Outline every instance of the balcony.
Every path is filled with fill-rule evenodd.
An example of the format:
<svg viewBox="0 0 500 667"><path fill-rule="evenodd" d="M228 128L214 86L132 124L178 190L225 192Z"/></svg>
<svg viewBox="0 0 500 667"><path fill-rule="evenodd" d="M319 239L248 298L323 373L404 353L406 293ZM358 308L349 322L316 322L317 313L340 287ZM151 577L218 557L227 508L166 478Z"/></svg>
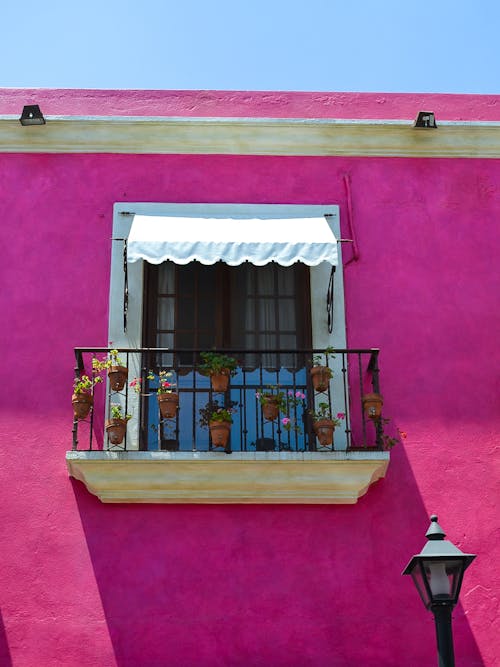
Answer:
<svg viewBox="0 0 500 667"><path fill-rule="evenodd" d="M385 475L390 455L384 448L383 422L367 417L362 398L368 393L380 393L378 349L343 349L326 356L323 350L224 350L238 362L226 391L213 390L209 376L201 371L201 350L159 349L125 349L117 351L129 374L123 388L114 389L109 380L92 388L93 407L86 418L73 418L72 451L66 454L70 474L84 482L89 490L106 502L356 502L374 481ZM199 425L206 404L233 409L229 441L220 447L207 428ZM161 417L157 392L166 372L171 373L168 379L174 386L179 405L171 417ZM92 375L92 359L109 358L109 348L77 348L75 376ZM316 432L312 413L321 407L338 421L331 444L321 442ZM106 421L117 406L129 418L123 440L119 442L105 430ZM312 358L331 370L332 377L322 391L315 390L311 383ZM273 419L267 418L261 402L264 393L280 394L280 414Z"/></svg>

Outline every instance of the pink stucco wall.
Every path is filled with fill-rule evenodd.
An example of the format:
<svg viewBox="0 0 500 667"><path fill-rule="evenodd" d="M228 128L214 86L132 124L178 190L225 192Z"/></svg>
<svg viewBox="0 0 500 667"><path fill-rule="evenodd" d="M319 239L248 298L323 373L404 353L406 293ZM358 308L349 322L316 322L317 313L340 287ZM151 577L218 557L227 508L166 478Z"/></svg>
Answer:
<svg viewBox="0 0 500 667"><path fill-rule="evenodd" d="M434 111L438 120L456 121L461 120L487 121L498 120L500 116L500 96L490 95L365 93L230 91L99 90L67 89L52 90L36 89L0 89L0 114L20 114L24 104L38 104L45 115L97 115L213 117L335 118L344 119L415 119L418 111Z"/></svg>
<svg viewBox="0 0 500 667"><path fill-rule="evenodd" d="M496 453L500 423L498 408L498 286L494 248L498 246L500 162L493 160L213 156L5 155L0 155L0 238L3 251L1 299L4 325L0 333L3 378L0 407L0 523L2 554L0 574L0 666L159 667L357 667L422 667L435 664L434 628L410 581L399 575L411 555L422 549L429 513L436 511L449 537L465 551L479 554L467 573L454 624L457 667L498 665L498 473ZM112 204L117 201L296 203L338 203L346 221L345 173L351 178L354 222L361 257L345 269L349 346L380 346L382 384L387 412L409 435L403 446L394 449L388 475L354 506L105 506L67 475L64 456L71 443L70 392L74 346L106 344Z"/></svg>

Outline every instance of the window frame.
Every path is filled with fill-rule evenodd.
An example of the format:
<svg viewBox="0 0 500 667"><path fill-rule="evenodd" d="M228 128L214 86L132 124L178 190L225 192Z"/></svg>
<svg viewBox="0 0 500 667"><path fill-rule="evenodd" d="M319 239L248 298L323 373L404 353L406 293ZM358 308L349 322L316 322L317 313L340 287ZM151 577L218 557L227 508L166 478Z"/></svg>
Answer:
<svg viewBox="0 0 500 667"><path fill-rule="evenodd" d="M144 261L129 263L127 268L128 296L127 331L124 331L123 318L125 277L124 266L124 244L130 232L134 214L192 217L269 218L312 217L326 215L330 226L336 238L340 239L339 205L237 204L193 204L126 202L114 203L111 260L108 340L117 348L138 348L142 347L144 303ZM338 249L339 262L335 273L334 292L333 327L332 334L328 332L326 305L326 295L332 267L327 263L309 267L310 277L311 332L313 348L347 348L341 243ZM129 443L139 443L139 419L133 418L128 425ZM132 360L130 371L131 376L140 374L139 363ZM337 382L341 392L342 380L337 373L332 379L334 396Z"/></svg>

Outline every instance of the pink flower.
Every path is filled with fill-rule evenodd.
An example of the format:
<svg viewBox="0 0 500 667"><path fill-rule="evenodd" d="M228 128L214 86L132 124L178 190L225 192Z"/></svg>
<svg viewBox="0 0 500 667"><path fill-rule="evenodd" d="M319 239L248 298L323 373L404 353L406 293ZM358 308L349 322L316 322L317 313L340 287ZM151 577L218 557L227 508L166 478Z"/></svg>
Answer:
<svg viewBox="0 0 500 667"><path fill-rule="evenodd" d="M285 426L289 424L291 420L290 419L289 417L284 417L282 420L282 424Z"/></svg>
<svg viewBox="0 0 500 667"><path fill-rule="evenodd" d="M338 413L337 414L337 418L340 419L344 419L345 417L345 413L340 412Z"/></svg>
<svg viewBox="0 0 500 667"><path fill-rule="evenodd" d="M255 395L257 399L259 399L261 394L259 393L261 392L256 392Z"/></svg>
<svg viewBox="0 0 500 667"><path fill-rule="evenodd" d="M299 399L305 399L305 394L303 392L299 391L298 390L295 394L295 397Z"/></svg>
<svg viewBox="0 0 500 667"><path fill-rule="evenodd" d="M289 396L293 397L294 393L293 390L289 390L288 392L288 396Z"/></svg>

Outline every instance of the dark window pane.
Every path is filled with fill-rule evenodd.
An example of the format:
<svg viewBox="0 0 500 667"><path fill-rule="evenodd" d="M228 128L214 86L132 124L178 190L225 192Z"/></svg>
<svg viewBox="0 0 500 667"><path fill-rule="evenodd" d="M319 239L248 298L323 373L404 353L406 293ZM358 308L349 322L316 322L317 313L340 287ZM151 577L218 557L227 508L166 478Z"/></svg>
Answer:
<svg viewBox="0 0 500 667"><path fill-rule="evenodd" d="M195 315L194 308L195 306L194 299L190 298L184 298L180 301L179 299L177 317L176 328L183 330L188 329L193 329L195 325Z"/></svg>
<svg viewBox="0 0 500 667"><path fill-rule="evenodd" d="M195 263L177 267L178 287L178 295L180 298L184 298L188 296L193 296L195 292Z"/></svg>
<svg viewBox="0 0 500 667"><path fill-rule="evenodd" d="M198 300L197 308L198 306L198 322L200 326L205 327L214 320L214 316L215 306L214 299L202 298Z"/></svg>
<svg viewBox="0 0 500 667"><path fill-rule="evenodd" d="M174 294L175 290L175 265L171 262L164 262L157 267L158 275L158 294Z"/></svg>
<svg viewBox="0 0 500 667"><path fill-rule="evenodd" d="M296 320L295 301L292 299L284 299L279 301L278 306L279 328L280 330L294 331L296 327Z"/></svg>
<svg viewBox="0 0 500 667"><path fill-rule="evenodd" d="M269 264L262 267L253 267L256 275L257 289L257 294L260 296L270 295L274 294L275 289L274 282L275 265Z"/></svg>
<svg viewBox="0 0 500 667"><path fill-rule="evenodd" d="M276 311L275 309L276 303L274 299L260 299L257 304L257 326L260 331L276 331L277 325Z"/></svg>
<svg viewBox="0 0 500 667"><path fill-rule="evenodd" d="M164 297L158 299L158 307L157 328L163 330L174 330L174 319L175 297Z"/></svg>
<svg viewBox="0 0 500 667"><path fill-rule="evenodd" d="M277 286L278 292L280 296L293 296L295 289L295 272L294 267L285 267L277 266Z"/></svg>

